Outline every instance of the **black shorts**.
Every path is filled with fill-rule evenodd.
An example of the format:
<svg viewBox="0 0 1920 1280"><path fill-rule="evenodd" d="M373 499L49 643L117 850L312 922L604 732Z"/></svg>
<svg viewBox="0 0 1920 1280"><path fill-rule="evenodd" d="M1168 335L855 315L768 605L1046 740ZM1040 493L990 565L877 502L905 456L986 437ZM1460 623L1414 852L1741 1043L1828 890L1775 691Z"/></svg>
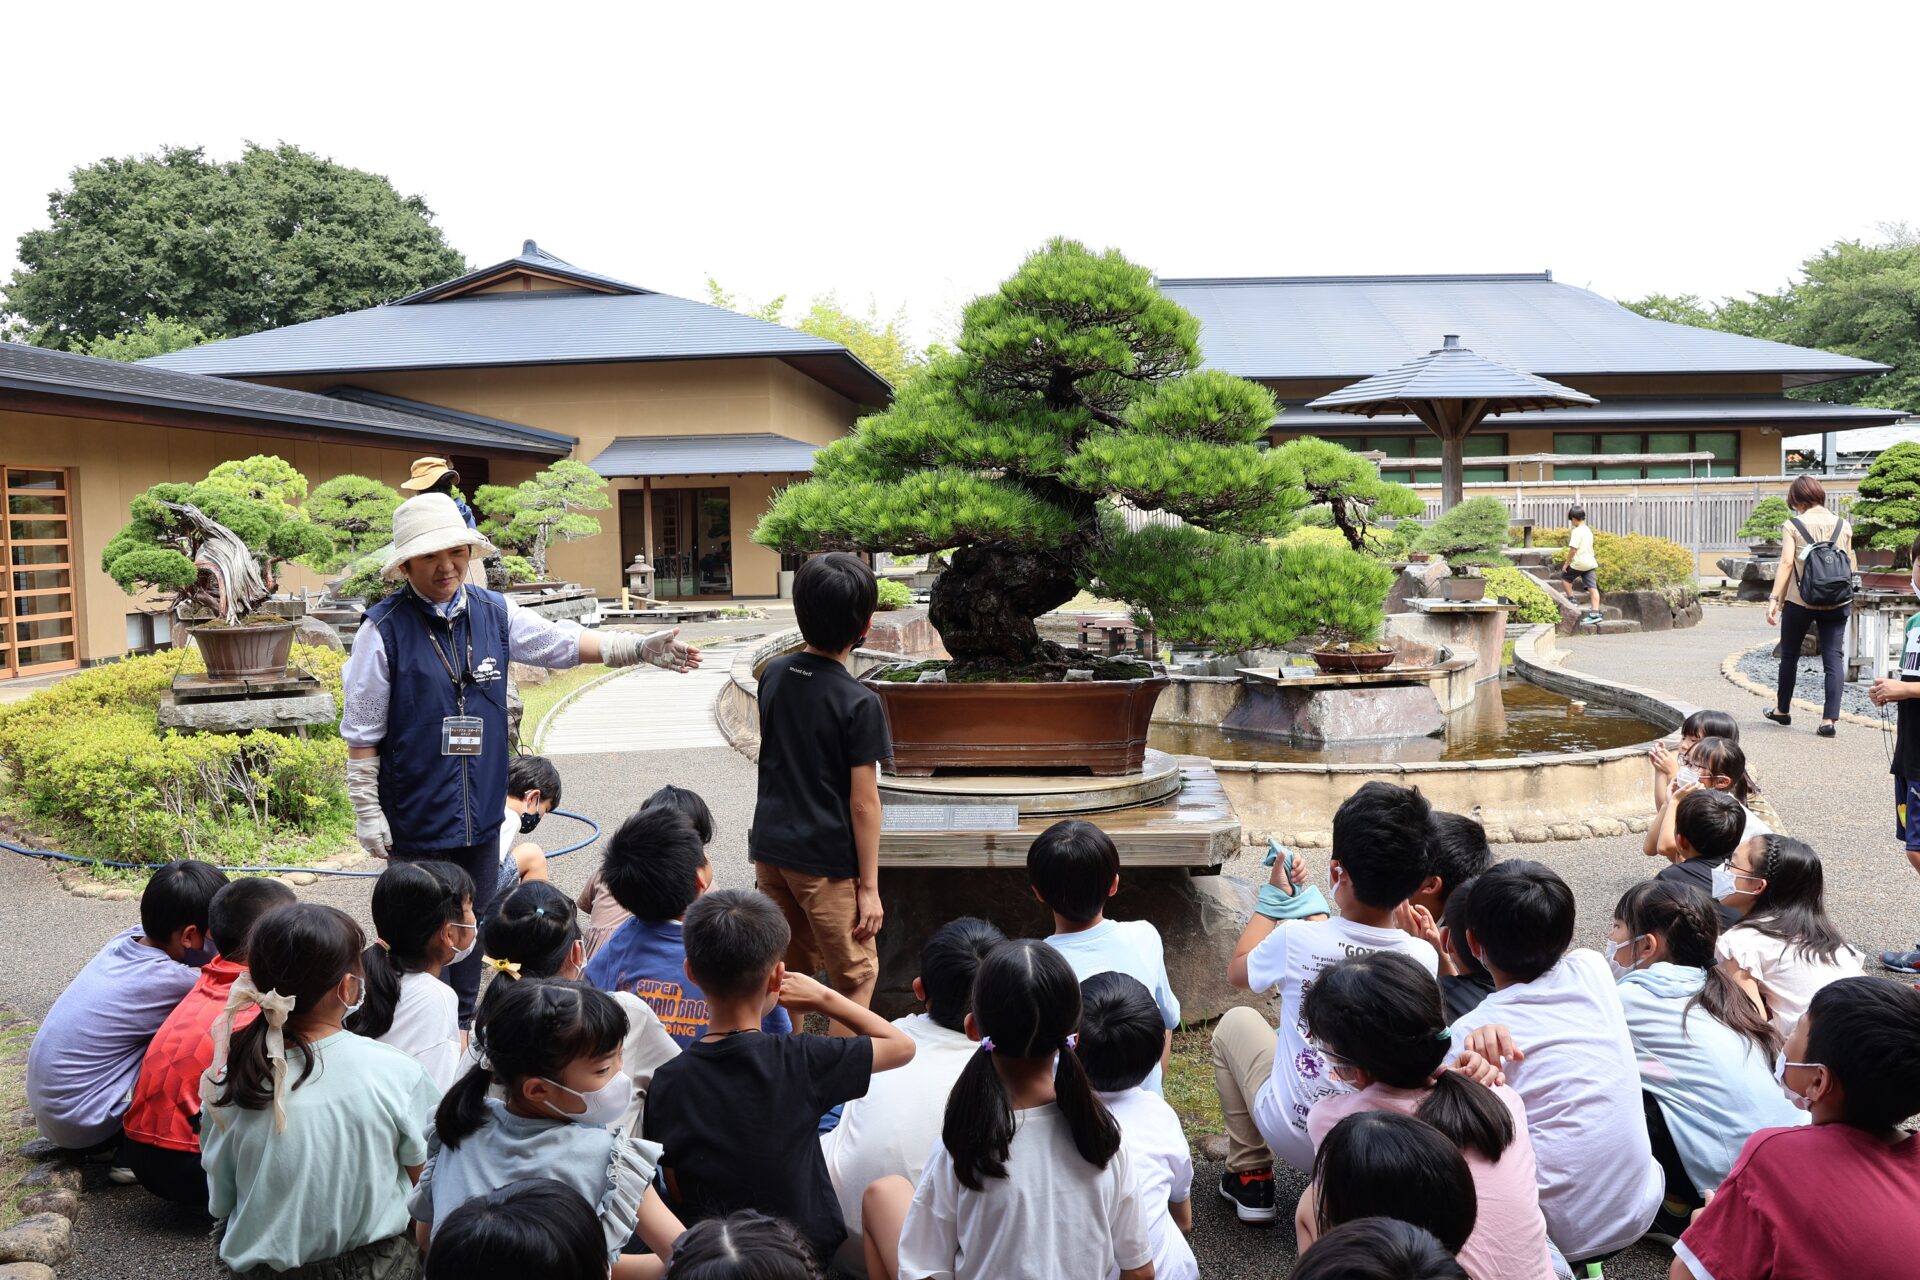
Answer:
<svg viewBox="0 0 1920 1280"><path fill-rule="evenodd" d="M1561 576L1569 589L1590 591L1595 589L1597 584L1597 571L1593 569L1579 570L1564 568Z"/></svg>

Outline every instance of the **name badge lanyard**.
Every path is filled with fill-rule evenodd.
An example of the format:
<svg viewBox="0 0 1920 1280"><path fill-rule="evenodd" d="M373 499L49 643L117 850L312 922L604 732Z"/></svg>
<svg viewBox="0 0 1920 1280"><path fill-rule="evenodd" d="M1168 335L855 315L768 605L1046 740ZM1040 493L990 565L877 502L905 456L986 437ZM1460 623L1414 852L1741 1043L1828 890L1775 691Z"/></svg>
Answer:
<svg viewBox="0 0 1920 1280"><path fill-rule="evenodd" d="M430 628L427 636L453 684L456 701L456 714L442 721L442 755L456 757L475 757L481 755L484 747L484 722L479 718L466 715L464 702L467 685L478 683L473 676L472 632L470 619L464 669L456 673L453 663ZM450 624L449 639L458 645Z"/></svg>
<svg viewBox="0 0 1920 1280"><path fill-rule="evenodd" d="M460 671L456 672L453 663L432 630L428 627L428 639L449 677L456 699L457 714L465 716L464 697L468 686L477 683L472 677L473 661L471 626L469 622L469 634L464 653L465 661ZM454 624L449 626L449 640L453 641ZM459 644L454 642L455 651L459 653Z"/></svg>

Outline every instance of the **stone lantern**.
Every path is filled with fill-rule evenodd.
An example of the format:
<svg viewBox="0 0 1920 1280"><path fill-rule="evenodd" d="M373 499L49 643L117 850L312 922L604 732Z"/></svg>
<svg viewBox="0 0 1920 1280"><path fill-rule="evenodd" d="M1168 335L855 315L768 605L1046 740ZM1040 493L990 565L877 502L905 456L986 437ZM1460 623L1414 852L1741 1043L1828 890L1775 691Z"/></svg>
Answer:
<svg viewBox="0 0 1920 1280"><path fill-rule="evenodd" d="M641 551L636 555L626 571L628 586L631 593L637 596L653 598L655 570L647 561L645 553Z"/></svg>

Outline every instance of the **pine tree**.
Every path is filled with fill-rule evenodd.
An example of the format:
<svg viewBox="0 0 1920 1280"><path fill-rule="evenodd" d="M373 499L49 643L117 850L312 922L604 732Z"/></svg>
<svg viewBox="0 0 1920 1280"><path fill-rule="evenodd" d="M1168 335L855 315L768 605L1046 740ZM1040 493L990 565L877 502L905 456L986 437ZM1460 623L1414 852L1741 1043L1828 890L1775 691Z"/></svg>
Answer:
<svg viewBox="0 0 1920 1280"><path fill-rule="evenodd" d="M1859 483L1859 497L1848 513L1856 525L1855 544L1877 550L1907 552L1920 532L1920 443L1907 441L1894 444L1879 454Z"/></svg>

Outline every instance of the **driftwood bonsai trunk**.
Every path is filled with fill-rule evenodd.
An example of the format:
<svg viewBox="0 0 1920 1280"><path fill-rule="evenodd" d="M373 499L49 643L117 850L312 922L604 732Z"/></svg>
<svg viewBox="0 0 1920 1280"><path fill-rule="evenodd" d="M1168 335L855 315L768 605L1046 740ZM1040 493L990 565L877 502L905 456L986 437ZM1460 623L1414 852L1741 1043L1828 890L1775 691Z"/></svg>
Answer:
<svg viewBox="0 0 1920 1280"><path fill-rule="evenodd" d="M959 547L933 587L930 599L930 619L956 663L990 663L1016 666L1045 661L1051 652L1036 630L1035 618L1071 600L1078 591L1078 577L1070 554L977 546Z"/></svg>

